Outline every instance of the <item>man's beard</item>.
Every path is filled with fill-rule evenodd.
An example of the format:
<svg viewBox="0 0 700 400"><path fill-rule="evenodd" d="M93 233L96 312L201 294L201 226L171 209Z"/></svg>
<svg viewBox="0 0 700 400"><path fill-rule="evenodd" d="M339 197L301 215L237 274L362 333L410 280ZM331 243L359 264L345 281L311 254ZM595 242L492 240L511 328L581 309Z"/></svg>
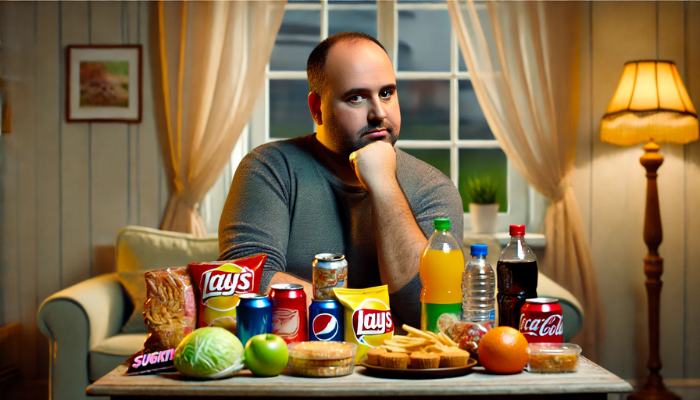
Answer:
<svg viewBox="0 0 700 400"><path fill-rule="evenodd" d="M344 157L348 157L351 153L360 149L376 141L385 141L394 146L398 138L398 129L387 121L384 120L375 124L369 123L357 132L350 132L345 130L338 122L334 116L329 118L325 122L327 134L331 141L333 146L332 151ZM366 134L370 131L381 128L386 129L387 133L384 137L378 138L369 138Z"/></svg>

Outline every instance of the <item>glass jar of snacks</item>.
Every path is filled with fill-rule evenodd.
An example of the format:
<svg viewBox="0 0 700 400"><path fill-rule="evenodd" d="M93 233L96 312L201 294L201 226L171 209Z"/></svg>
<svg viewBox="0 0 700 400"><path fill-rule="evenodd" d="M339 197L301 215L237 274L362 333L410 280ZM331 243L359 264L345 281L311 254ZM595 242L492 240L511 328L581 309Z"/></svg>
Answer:
<svg viewBox="0 0 700 400"><path fill-rule="evenodd" d="M539 373L549 373L572 372L576 371L578 367L578 362L581 351L581 349L578 345L569 343L533 343L528 346L529 361L526 370L530 372Z"/></svg>

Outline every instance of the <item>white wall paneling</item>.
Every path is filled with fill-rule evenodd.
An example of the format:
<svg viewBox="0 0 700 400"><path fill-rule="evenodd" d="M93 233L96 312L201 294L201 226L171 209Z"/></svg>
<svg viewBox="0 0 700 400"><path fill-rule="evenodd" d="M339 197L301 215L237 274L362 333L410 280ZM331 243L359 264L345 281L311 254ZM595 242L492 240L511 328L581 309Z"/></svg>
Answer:
<svg viewBox="0 0 700 400"><path fill-rule="evenodd" d="M683 321L682 327L684 331L684 378L700 379L700 340L698 340L700 329L700 304L697 300L697 295L700 284L700 216L697 207L700 202L700 141L685 146L685 169L684 173L685 189L684 200L685 222L685 253L684 286L671 289L684 292L685 314L681 314L676 310L676 322L671 325L681 329L680 321ZM700 106L700 2L689 2L684 4L685 10L685 31L686 85L697 110Z"/></svg>
<svg viewBox="0 0 700 400"><path fill-rule="evenodd" d="M664 376L671 378L682 378L684 361L684 330L677 324L684 313L684 264L685 242L684 237L685 227L684 204L684 171L686 167L684 160L684 146L669 144L660 144L665 161L658 172L658 187L664 238L658 252L664 259L664 271L662 278L664 285L661 297L661 353L668 362L664 364ZM659 2L657 12L659 31L657 40L658 52L657 58L674 60L677 64L681 75L684 78L686 69L684 55L685 40L684 33L684 8L682 2ZM637 264L637 271L643 271L641 262ZM645 173L640 165L639 172Z"/></svg>
<svg viewBox="0 0 700 400"><path fill-rule="evenodd" d="M42 118L36 118L35 144L37 188L36 199L37 221L36 240L38 273L36 277L37 287L36 301L38 306L47 297L61 288L61 278L60 260L61 256L60 234L61 230L60 219L61 179L59 166L61 146L61 136L59 132L63 116L61 108L56 106L62 99L61 82L63 78L61 65L56 60L60 57L59 36L60 23L58 11L59 3L36 3L36 24L44 28L36 30L36 48L46 50L37 53L35 89L34 96L37 110L41 110ZM48 370L48 342L43 335L38 334L36 342L38 372Z"/></svg>
<svg viewBox="0 0 700 400"><path fill-rule="evenodd" d="M621 147L601 142L598 136L601 118L617 86L624 62L635 59L655 57L655 3L618 3L606 2L592 4L592 104L591 139L593 146L591 160L591 243L606 314L607 333L603 355L600 361L614 372L631 377L643 373L646 360L646 295L643 282L642 259L647 252L642 238L645 188L644 172L637 158L642 154L641 146ZM635 16L621 21L620 16L631 14Z"/></svg>
<svg viewBox="0 0 700 400"><path fill-rule="evenodd" d="M20 357L20 366L23 371L36 371L36 345L37 331L30 326L24 326L25 322L35 318L37 306L36 283L38 259L36 237L37 224L36 215L36 146L36 117L39 112L34 101L36 80L31 79L13 82L12 89L19 106L14 126L18 134L16 138L18 155L17 186L17 220L18 254L17 265L19 269L20 317L23 324L20 344L23 348L24 357ZM30 3L28 6L18 10L14 15L18 24L15 34L28 42L36 42L36 32L33 28L36 20L36 8ZM8 61L13 65L12 70L34 77L36 76L35 53L20 50Z"/></svg>
<svg viewBox="0 0 700 400"><path fill-rule="evenodd" d="M0 70L9 84L14 124L13 133L0 136L0 221L2 225L2 239L0 245L0 325L18 321L22 323L22 375L28 379L48 377L48 341L36 328L36 312L42 301L52 293L95 275L113 271L113 245L117 231L128 224L158 227L168 193L160 157L153 113L148 40L148 4L139 2L1 2L0 7ZM141 124L98 124L65 122L65 47L74 44L123 44L140 43L144 46L143 83L143 120Z"/></svg>
<svg viewBox="0 0 700 400"><path fill-rule="evenodd" d="M116 233L128 223L127 215L130 202L127 196L130 187L129 176L129 157L128 136L129 124L101 123L92 123L90 131L90 208L90 238L92 246L92 261L91 277L113 269L109 262L114 253L112 246ZM88 24L91 44L100 45L113 45L124 44L124 16L121 2L108 2L102 3L88 2L90 12Z"/></svg>
<svg viewBox="0 0 700 400"><path fill-rule="evenodd" d="M602 143L599 139L600 120L616 88L625 62L640 59L669 59L676 62L696 104L700 102L698 90L691 85L693 81L700 82L698 48L700 13L696 3L663 2L592 2L584 5L584 43L582 49L582 98L576 166L573 184L585 226L589 231L605 312L607 331L601 364L624 378L644 382L647 373L646 364L648 357L647 314L647 297L644 284L643 257L648 253L642 237L646 189L645 172L638 158L643 154L642 145L623 147ZM661 143L661 151L665 158L658 179L664 238L659 250L665 265L661 303L661 355L664 367L662 373L665 378L678 380L698 377L700 373L698 358L697 332L700 327L700 308L691 301L692 288L700 282L700 275L692 261L700 255L692 246L692 239L700 239L700 221L692 217L692 206L700 200L698 165L700 154L697 143L685 146Z"/></svg>
<svg viewBox="0 0 700 400"><path fill-rule="evenodd" d="M54 106L60 109L61 120L59 134L61 147L59 165L61 184L60 219L61 231L59 239L61 244L61 259L58 261L61 269L61 288L91 277L91 253L90 217L91 212L90 197L90 177L91 123L66 123L65 118L65 96L66 90L65 73L65 47L71 44L90 44L89 17L90 5L85 2L59 2L60 32L58 36L62 42L56 44L58 48L47 48L45 51L55 53L58 49L58 57L53 61L61 67L61 90L62 98L57 100Z"/></svg>

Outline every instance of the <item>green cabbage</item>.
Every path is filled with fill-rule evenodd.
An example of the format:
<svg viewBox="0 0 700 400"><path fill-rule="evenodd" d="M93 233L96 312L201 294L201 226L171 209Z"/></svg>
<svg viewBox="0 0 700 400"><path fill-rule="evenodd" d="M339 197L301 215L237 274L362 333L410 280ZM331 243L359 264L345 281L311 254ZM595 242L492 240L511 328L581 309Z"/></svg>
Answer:
<svg viewBox="0 0 700 400"><path fill-rule="evenodd" d="M177 348L174 357L174 365L180 373L192 377L216 379L233 376L243 368L244 347L236 336L224 328L218 327L206 327L195 330L185 337Z"/></svg>

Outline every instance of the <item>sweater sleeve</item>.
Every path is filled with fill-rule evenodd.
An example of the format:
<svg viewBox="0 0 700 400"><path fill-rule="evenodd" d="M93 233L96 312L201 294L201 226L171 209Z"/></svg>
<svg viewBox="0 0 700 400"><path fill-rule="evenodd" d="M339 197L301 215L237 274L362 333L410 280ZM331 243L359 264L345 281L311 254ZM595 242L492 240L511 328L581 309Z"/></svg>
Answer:
<svg viewBox="0 0 700 400"><path fill-rule="evenodd" d="M289 210L290 184L289 169L284 156L279 149L271 146L266 146L252 151L242 160L235 173L219 224L219 260L231 260L262 253L267 253L267 260L264 266L259 292L265 293L274 273L286 271L286 255L289 237L290 214Z"/></svg>

